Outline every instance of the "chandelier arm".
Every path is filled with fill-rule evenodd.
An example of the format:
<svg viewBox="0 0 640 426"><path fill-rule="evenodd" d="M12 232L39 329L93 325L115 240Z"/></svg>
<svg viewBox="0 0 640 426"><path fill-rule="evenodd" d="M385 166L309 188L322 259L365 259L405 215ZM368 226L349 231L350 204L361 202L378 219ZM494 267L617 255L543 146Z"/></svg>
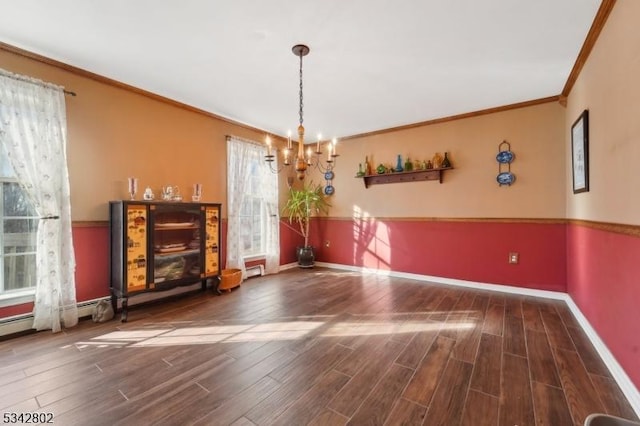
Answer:
<svg viewBox="0 0 640 426"><path fill-rule="evenodd" d="M321 156L316 156L314 167L316 169L322 173L324 173L328 170L326 166L324 166L320 157Z"/></svg>
<svg viewBox="0 0 640 426"><path fill-rule="evenodd" d="M319 171L322 173L325 173L329 171L332 171L336 164L336 160L339 155L332 155L331 161L323 161L321 155L317 153L314 153L313 159L308 163L310 167Z"/></svg>
<svg viewBox="0 0 640 426"><path fill-rule="evenodd" d="M269 156L268 154L266 157L265 155L265 160L269 165L270 170L273 174L277 174L281 172L284 168L286 166L288 166L288 164L281 164L276 168L274 168L273 164L274 160L273 159L273 155Z"/></svg>

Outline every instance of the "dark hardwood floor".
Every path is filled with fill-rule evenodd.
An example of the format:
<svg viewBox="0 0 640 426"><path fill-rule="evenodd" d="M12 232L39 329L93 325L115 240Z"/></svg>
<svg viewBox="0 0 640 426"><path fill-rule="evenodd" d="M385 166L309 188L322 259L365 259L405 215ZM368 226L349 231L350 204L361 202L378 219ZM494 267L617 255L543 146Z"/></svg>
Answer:
<svg viewBox="0 0 640 426"><path fill-rule="evenodd" d="M64 425L271 425L519 425L581 425L589 413L602 412L637 420L635 414L564 302L432 284L410 280L316 268L312 270L289 270L274 276L251 278L239 288L221 296L199 293L131 309L127 324L114 320L100 325L84 320L76 327L57 334L40 332L0 342L0 405L2 413L52 413L55 424Z"/></svg>

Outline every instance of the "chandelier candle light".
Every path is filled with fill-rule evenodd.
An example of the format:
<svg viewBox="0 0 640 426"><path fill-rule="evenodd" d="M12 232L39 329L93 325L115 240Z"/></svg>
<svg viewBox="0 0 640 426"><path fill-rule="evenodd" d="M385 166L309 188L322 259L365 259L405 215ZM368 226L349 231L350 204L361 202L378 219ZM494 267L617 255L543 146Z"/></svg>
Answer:
<svg viewBox="0 0 640 426"><path fill-rule="evenodd" d="M292 47L292 52L299 57L299 75L300 79L299 86L299 115L298 138L298 152L296 158L290 158L293 153L292 142L291 137L292 133L288 130L286 147L283 151L283 165L275 170L273 164L275 156L272 152L271 140L268 135L266 138L267 152L265 159L274 173L278 173L285 168L293 165L298 180L303 180L308 168L316 168L323 173L332 172L338 154L336 149L337 139L331 141L326 143L327 149L327 154L326 165L322 164L321 156L323 153L321 150L322 137L319 133L314 154L311 147L307 148L306 155L304 148L304 136L305 130L303 124L303 81L302 58L308 54L310 50L308 46L299 44ZM331 186L331 194L334 188ZM327 187L324 192L327 193Z"/></svg>

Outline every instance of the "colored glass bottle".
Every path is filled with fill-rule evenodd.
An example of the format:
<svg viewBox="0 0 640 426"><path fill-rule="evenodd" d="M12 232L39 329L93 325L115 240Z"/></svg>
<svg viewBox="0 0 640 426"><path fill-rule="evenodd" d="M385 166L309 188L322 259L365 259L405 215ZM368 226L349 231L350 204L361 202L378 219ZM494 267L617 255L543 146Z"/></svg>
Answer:
<svg viewBox="0 0 640 426"><path fill-rule="evenodd" d="M401 156L399 153L397 156L397 162L395 170L397 172L401 172L403 171L402 160Z"/></svg>
<svg viewBox="0 0 640 426"><path fill-rule="evenodd" d="M413 169L413 164L410 159L409 157L408 157L405 163L404 168L405 171L412 171Z"/></svg>
<svg viewBox="0 0 640 426"><path fill-rule="evenodd" d="M451 167L451 165L450 161L448 157L448 153L446 151L444 154L444 159L443 159L441 167L443 168L447 168Z"/></svg>

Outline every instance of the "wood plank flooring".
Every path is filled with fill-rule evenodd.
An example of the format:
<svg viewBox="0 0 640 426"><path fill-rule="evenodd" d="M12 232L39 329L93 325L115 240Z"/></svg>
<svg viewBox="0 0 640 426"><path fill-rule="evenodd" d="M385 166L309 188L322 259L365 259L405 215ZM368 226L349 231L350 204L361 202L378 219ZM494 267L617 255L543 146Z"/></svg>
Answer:
<svg viewBox="0 0 640 426"><path fill-rule="evenodd" d="M275 276L252 278L235 290L220 296L202 292L130 309L128 324L114 320L100 325L84 320L76 327L57 334L42 332L0 341L0 406L2 413L51 412L57 425L119 425L142 424L169 425L472 425L476 426L581 425L589 413L602 412L637 420L635 414L564 302L433 284L404 279L318 268L311 270L287 270Z"/></svg>

